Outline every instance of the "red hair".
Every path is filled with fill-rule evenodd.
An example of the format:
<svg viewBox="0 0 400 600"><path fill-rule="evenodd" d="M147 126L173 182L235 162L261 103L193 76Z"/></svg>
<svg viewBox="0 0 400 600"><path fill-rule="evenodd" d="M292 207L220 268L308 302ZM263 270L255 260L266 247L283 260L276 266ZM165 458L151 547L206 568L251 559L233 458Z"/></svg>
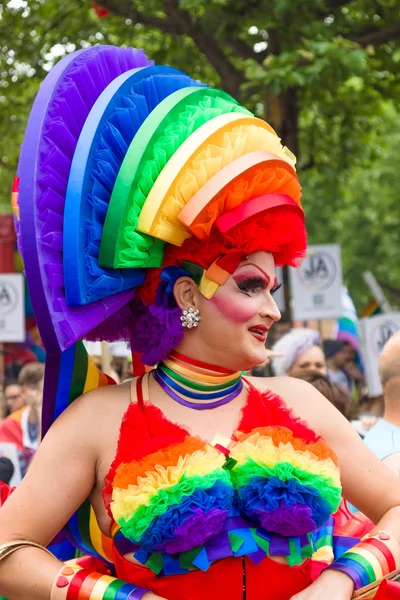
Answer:
<svg viewBox="0 0 400 600"><path fill-rule="evenodd" d="M218 258L237 250L245 255L258 251L264 251L273 254L276 266L298 266L299 262L305 255L307 244L307 236L304 222L301 216L289 206L279 206L269 210L261 216L256 216L241 223L223 236L215 227L211 230L210 238L205 242L193 237L186 240L180 248L171 244L166 245L162 267L157 269L147 269L146 280L138 289L137 295L146 305L154 303L160 278L161 271L168 266L181 266L183 261L193 262L207 270Z"/></svg>

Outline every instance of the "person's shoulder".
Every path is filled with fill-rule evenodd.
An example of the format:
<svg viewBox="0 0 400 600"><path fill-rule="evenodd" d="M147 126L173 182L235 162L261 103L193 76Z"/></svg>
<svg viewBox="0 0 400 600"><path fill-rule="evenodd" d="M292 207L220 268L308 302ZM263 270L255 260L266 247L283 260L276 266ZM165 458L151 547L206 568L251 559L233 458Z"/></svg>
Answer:
<svg viewBox="0 0 400 600"><path fill-rule="evenodd" d="M286 401L292 401L296 404L309 397L322 397L322 395L309 383L303 380L287 376L278 376L276 377L250 377L246 378L251 384L253 386L261 392L270 391L282 397Z"/></svg>
<svg viewBox="0 0 400 600"><path fill-rule="evenodd" d="M125 414L130 402L129 384L124 384L100 387L89 391L79 397L67 407L55 421L47 432L42 444L61 444L70 439L73 432L75 448L85 452L93 451L97 456L101 454L107 441L116 440Z"/></svg>
<svg viewBox="0 0 400 600"><path fill-rule="evenodd" d="M69 427L72 423L80 423L84 427L90 425L91 429L100 428L102 431L108 424L113 425L117 422L121 421L130 403L130 382L126 382L121 384L104 386L96 388L85 393L72 402L60 416L54 424L58 426L63 426L64 424Z"/></svg>
<svg viewBox="0 0 400 600"><path fill-rule="evenodd" d="M262 378L249 378L250 383L261 392L269 391L277 395L284 401L288 408L292 409L295 415L307 423L320 435L324 436L329 432L332 427L342 427L349 424L340 412L313 386L309 383L303 380L285 376L280 377Z"/></svg>

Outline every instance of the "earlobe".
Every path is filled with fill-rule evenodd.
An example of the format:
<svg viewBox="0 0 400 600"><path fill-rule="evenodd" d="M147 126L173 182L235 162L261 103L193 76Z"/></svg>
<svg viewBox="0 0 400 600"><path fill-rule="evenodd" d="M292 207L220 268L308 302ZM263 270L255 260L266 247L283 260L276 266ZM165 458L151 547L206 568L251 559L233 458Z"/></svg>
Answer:
<svg viewBox="0 0 400 600"><path fill-rule="evenodd" d="M192 279L188 277L181 277L175 282L173 291L175 300L179 308L183 310L190 307L197 308L198 300L198 291L196 283Z"/></svg>

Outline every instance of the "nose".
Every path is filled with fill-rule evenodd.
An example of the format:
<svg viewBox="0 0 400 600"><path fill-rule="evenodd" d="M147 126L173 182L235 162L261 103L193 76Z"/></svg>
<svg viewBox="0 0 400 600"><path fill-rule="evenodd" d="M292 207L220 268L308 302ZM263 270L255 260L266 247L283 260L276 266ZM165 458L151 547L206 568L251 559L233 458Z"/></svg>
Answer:
<svg viewBox="0 0 400 600"><path fill-rule="evenodd" d="M260 316L263 318L270 318L272 322L278 322L281 318L281 314L279 309L273 297L269 293L259 312Z"/></svg>

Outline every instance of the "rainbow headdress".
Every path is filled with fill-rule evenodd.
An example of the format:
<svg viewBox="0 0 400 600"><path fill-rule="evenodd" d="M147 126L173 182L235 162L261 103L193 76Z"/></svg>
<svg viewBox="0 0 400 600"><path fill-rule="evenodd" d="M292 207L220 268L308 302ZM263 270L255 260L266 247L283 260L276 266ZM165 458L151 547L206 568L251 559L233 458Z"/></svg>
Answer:
<svg viewBox="0 0 400 600"><path fill-rule="evenodd" d="M186 274L194 279L203 295L209 299L237 267L243 256L259 249L273 253L277 264L294 264L304 255L306 243L303 211L300 204L301 189L295 171L295 158L269 125L254 116L224 92L210 88L171 67L153 65L140 50L99 46L69 54L52 69L40 88L29 118L13 195L13 204L20 248L37 323L48 356L45 382L43 432L74 398L93 387L109 383L88 358L80 339L123 340L131 341L133 350L142 354L142 361L153 365L181 340L183 333L172 291L177 278Z"/></svg>

